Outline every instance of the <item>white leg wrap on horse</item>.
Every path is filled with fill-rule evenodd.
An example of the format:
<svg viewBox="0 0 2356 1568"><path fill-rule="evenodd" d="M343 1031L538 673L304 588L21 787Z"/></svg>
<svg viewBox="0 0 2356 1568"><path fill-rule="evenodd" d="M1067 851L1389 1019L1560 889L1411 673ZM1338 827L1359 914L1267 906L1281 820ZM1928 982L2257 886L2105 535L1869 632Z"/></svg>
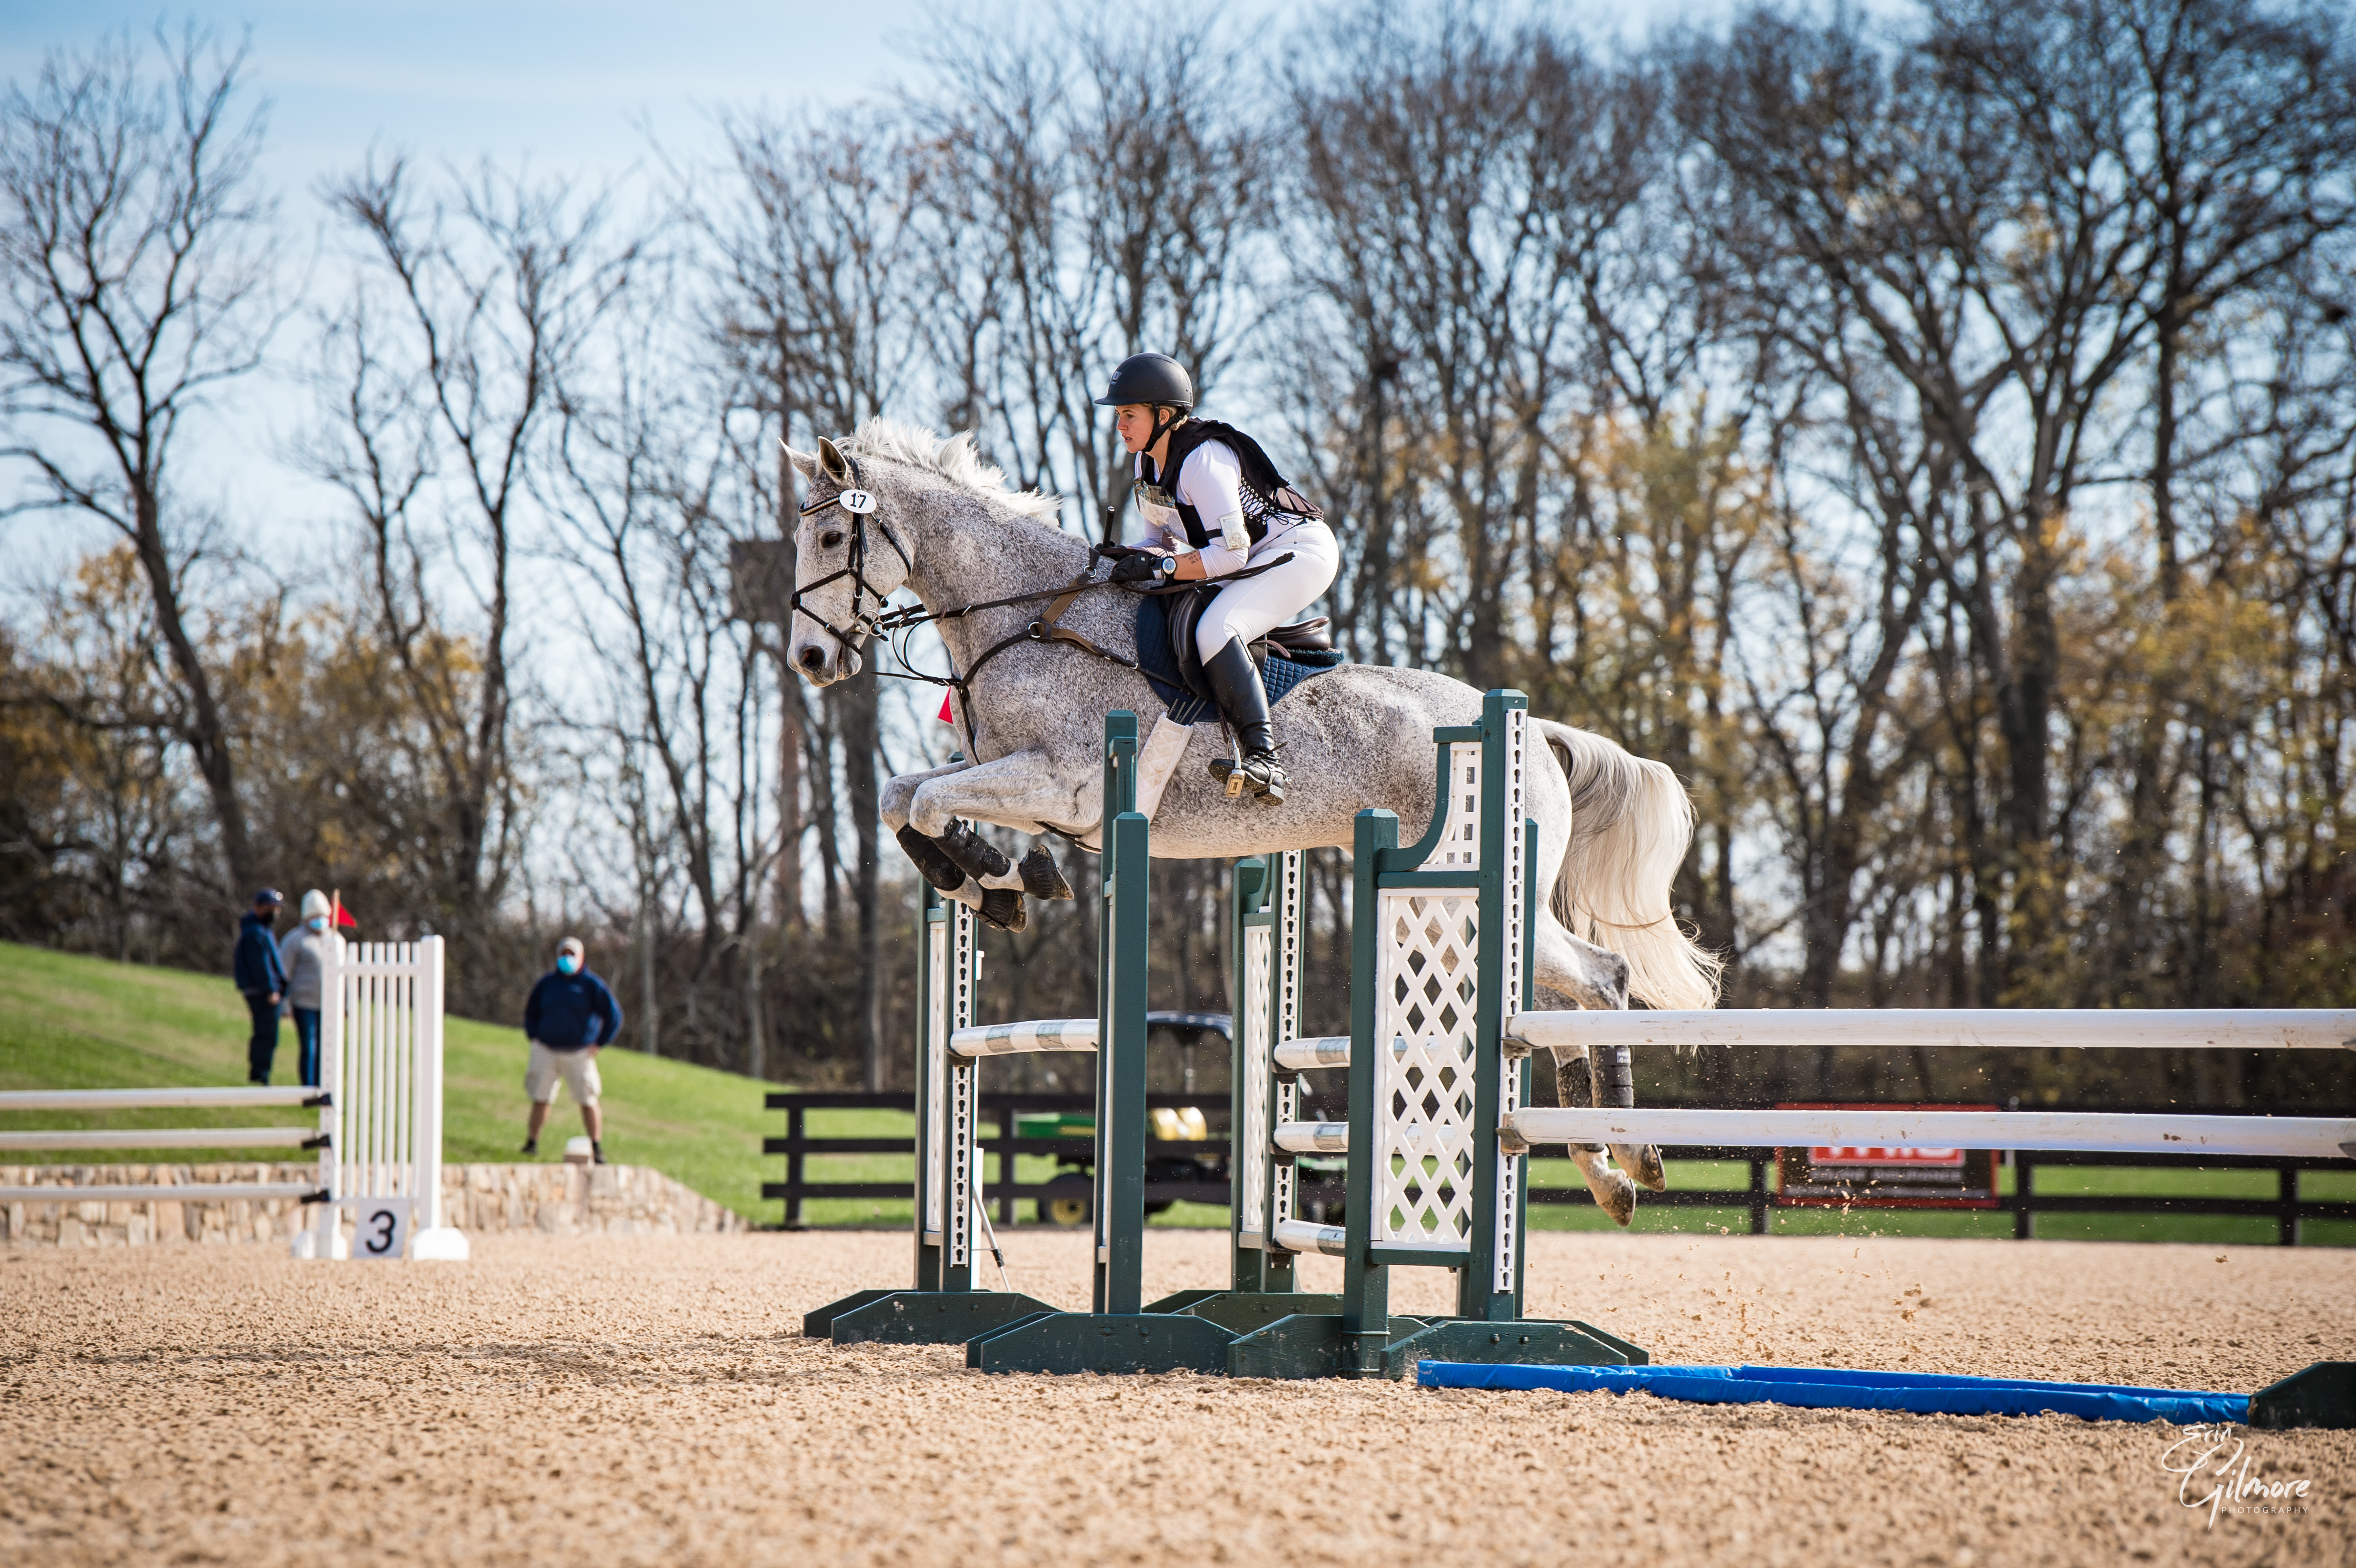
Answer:
<svg viewBox="0 0 2356 1568"><path fill-rule="evenodd" d="M1151 821L1192 737L1193 726L1177 724L1165 712L1159 716L1140 753L1138 766L1138 788L1137 809Z"/></svg>

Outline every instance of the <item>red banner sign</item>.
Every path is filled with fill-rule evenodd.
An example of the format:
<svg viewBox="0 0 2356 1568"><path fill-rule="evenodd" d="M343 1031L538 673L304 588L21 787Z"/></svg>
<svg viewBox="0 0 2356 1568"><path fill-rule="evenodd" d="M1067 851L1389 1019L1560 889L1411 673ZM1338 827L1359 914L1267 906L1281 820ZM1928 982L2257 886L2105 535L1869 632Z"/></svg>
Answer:
<svg viewBox="0 0 2356 1568"><path fill-rule="evenodd" d="M1776 1203L1796 1207L1938 1208L1995 1208L1998 1202L1996 1151L1927 1147L1820 1147L1778 1149L1779 1189ZM1803 1103L1778 1104L1777 1109L1981 1111L1998 1109L1987 1104L1917 1104Z"/></svg>

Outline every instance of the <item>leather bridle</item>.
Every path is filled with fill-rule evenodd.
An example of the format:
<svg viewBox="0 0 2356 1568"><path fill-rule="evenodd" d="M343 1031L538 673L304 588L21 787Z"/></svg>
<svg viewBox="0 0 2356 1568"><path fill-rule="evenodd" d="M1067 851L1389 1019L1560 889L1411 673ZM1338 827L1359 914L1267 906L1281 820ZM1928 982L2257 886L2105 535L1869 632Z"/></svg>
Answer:
<svg viewBox="0 0 2356 1568"><path fill-rule="evenodd" d="M851 519L850 549L845 567L795 590L789 602L791 609L825 630L846 650L856 651L865 641L893 629L884 613L890 591L878 591L864 576L867 549L867 526L875 506L874 496L861 485L856 458L843 453L851 483L839 488L835 494L809 503L798 510L804 519L830 507L840 507ZM850 630L837 626L804 604L804 596L846 576L852 580ZM904 562L904 576L913 573L913 560L886 525L877 517L874 528ZM871 595L877 601L873 613L862 610L862 594Z"/></svg>

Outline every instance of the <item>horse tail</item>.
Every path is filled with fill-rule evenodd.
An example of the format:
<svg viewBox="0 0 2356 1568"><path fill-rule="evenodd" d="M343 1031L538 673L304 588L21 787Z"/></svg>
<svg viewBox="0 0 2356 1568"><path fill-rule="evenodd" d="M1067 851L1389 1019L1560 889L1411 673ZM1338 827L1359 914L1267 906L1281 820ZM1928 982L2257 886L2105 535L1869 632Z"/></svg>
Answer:
<svg viewBox="0 0 2356 1568"><path fill-rule="evenodd" d="M1671 887L1690 843L1695 817L1691 802L1671 769L1659 762L1639 759L1609 739L1532 715L1532 720L1563 768L1573 801L1570 837L1551 895L1553 913L1573 933L1619 954L1629 962L1632 995L1657 1008L1703 1009L1716 1007L1724 959L1698 945L1674 917Z"/></svg>

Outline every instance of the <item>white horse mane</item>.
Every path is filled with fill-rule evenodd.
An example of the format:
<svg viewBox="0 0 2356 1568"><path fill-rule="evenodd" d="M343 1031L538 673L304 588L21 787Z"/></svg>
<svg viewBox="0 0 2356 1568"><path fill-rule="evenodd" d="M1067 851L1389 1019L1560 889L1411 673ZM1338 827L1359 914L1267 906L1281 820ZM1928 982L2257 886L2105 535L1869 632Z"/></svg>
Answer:
<svg viewBox="0 0 2356 1568"><path fill-rule="evenodd" d="M856 454L882 457L921 468L979 498L999 504L1020 515L1053 525L1058 524L1061 498L1035 491L1015 491L1001 468L981 458L970 432L958 432L944 438L911 424L879 417L870 419L846 443Z"/></svg>

